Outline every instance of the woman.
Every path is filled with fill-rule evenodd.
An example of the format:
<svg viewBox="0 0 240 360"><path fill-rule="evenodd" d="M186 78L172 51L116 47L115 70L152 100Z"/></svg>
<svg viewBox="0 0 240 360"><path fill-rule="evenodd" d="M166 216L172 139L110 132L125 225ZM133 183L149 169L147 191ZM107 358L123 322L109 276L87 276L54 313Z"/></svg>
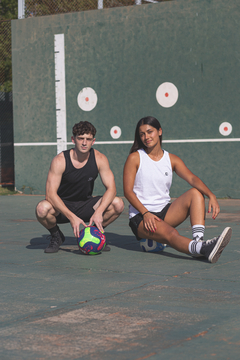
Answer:
<svg viewBox="0 0 240 360"><path fill-rule="evenodd" d="M129 155L125 164L123 177L124 187L124 194L130 204L129 209L129 224L133 232L138 240L145 238L151 239L161 243L165 243L178 251L195 256L205 256L210 262L215 263L220 256L222 251L231 239L231 228L225 228L221 235L211 240L203 241L205 225L205 207L204 194L209 198L208 212L212 212L213 219L216 218L220 210L216 197L200 179L189 170L181 159L177 156L169 153L162 149L162 129L160 124L156 118L148 116L140 120L137 125L135 133L135 139ZM173 170L179 176L190 184L192 188L171 203L169 191L172 183L172 174ZM185 220L189 215L192 228L193 240L180 235L175 228Z"/></svg>

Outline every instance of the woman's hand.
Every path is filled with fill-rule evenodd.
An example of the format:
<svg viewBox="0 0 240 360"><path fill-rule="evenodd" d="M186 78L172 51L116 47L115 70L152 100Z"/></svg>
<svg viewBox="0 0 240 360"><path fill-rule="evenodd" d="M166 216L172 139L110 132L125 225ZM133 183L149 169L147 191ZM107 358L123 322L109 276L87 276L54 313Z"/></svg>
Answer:
<svg viewBox="0 0 240 360"><path fill-rule="evenodd" d="M209 197L208 212L209 213L210 213L212 209L212 218L215 219L218 215L220 211L220 207L217 200L215 195L213 193L212 196Z"/></svg>
<svg viewBox="0 0 240 360"><path fill-rule="evenodd" d="M148 211L143 216L143 218L144 226L146 230L152 232L153 234L156 230L157 229L156 224L157 220L159 222L162 220L155 215Z"/></svg>

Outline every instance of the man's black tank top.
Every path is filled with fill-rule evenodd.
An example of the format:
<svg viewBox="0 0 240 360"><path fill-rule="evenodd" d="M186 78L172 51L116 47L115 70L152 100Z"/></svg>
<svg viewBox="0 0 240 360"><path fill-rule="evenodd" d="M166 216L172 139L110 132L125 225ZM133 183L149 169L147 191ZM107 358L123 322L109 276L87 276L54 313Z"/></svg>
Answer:
<svg viewBox="0 0 240 360"><path fill-rule="evenodd" d="M75 202L78 201L84 201L91 197L93 190L94 186L94 182L98 175L98 170L95 157L94 149L91 148L89 158L86 164L82 168L76 169L73 165L70 156L70 150L63 151L66 163L66 167L63 173L61 183L57 192L59 196L62 200L66 200Z"/></svg>

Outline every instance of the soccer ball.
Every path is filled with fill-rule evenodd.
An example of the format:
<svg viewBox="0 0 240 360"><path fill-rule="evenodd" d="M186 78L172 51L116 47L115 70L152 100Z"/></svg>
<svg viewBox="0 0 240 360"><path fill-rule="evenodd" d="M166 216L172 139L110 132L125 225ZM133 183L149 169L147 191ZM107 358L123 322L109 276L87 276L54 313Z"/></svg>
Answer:
<svg viewBox="0 0 240 360"><path fill-rule="evenodd" d="M164 250L168 245L166 244L159 243L153 240L149 239L141 239L140 241L140 245L141 249L145 252L159 252Z"/></svg>
<svg viewBox="0 0 240 360"><path fill-rule="evenodd" d="M90 226L81 230L79 235L78 242L77 240L80 251L85 254L94 255L101 253L101 252L104 248L106 244L106 240L105 235L100 232L96 227Z"/></svg>

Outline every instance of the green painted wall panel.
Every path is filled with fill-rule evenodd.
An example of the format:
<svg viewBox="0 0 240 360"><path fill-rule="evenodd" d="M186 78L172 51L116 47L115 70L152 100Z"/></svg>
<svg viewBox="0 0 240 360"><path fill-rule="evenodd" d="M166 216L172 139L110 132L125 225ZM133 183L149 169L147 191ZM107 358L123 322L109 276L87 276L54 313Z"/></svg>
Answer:
<svg viewBox="0 0 240 360"><path fill-rule="evenodd" d="M21 147L15 147L15 178L18 179L17 185L17 189L25 193L38 194L44 194L47 175L50 165L51 160L56 154L56 146L44 146L40 147L34 146L23 146Z"/></svg>
<svg viewBox="0 0 240 360"><path fill-rule="evenodd" d="M72 125L81 120L91 121L97 127L97 141L114 141L110 134L111 126L118 125L123 133L117 141L133 140L135 125L140 118L147 115L152 115L158 118L163 128L163 140L240 138L239 114L240 110L239 94L240 54L240 3L236 0L181 0L155 4L58 15L12 21L14 128L15 143L38 142L56 142L56 120L54 70L54 34L64 33L65 39L66 97L67 117L67 135L70 142ZM211 189L219 196L239 197L239 174L237 158L240 142L164 144L166 150L178 154L193 171L202 178ZM56 154L56 146L50 147L42 146L29 149L29 147L15 147L16 186L19 190L26 182L26 173L29 186L35 189L36 193L44 193L46 176L52 157ZM98 149L107 155L116 179L118 193L122 196L122 169L130 148L130 144L115 144L111 145L95 145ZM160 106L156 99L156 90L163 82L172 82L178 88L179 96L177 103L173 107L167 108ZM86 112L80 109L77 103L77 95L83 87L92 87L98 95L98 105L91 111ZM175 178L171 196L179 196L188 186L182 181ZM227 138L219 134L219 125L226 121L232 124L233 131ZM101 185L96 183L96 193L102 190ZM42 152L43 156L40 163L38 157ZM28 166L31 162L31 172Z"/></svg>

